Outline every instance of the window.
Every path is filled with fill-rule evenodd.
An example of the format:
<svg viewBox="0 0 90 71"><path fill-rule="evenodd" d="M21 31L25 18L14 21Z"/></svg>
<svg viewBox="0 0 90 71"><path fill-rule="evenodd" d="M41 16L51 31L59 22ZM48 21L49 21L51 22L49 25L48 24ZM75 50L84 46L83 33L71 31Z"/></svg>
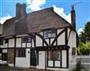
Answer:
<svg viewBox="0 0 90 71"><path fill-rule="evenodd" d="M3 45L3 38L0 38L0 45Z"/></svg>
<svg viewBox="0 0 90 71"><path fill-rule="evenodd" d="M5 39L5 43L8 43L8 39Z"/></svg>
<svg viewBox="0 0 90 71"><path fill-rule="evenodd" d="M56 30L51 29L49 30L44 31L44 38L54 38L56 35Z"/></svg>
<svg viewBox="0 0 90 71"><path fill-rule="evenodd" d="M57 50L53 51L48 51L47 56L47 66L52 67L61 67L62 62L61 61L61 57L62 59L61 55L61 51Z"/></svg>
<svg viewBox="0 0 90 71"><path fill-rule="evenodd" d="M75 55L75 51L76 52L74 47L73 49L72 47L72 55Z"/></svg>
<svg viewBox="0 0 90 71"><path fill-rule="evenodd" d="M31 38L29 37L23 37L22 39L22 43L31 43Z"/></svg>
<svg viewBox="0 0 90 71"><path fill-rule="evenodd" d="M23 48L19 49L16 49L16 56L19 57L26 57L26 50Z"/></svg>
<svg viewBox="0 0 90 71"><path fill-rule="evenodd" d="M60 51L49 51L48 54L48 60L60 60Z"/></svg>
<svg viewBox="0 0 90 71"><path fill-rule="evenodd" d="M7 61L7 53L2 53L2 59L3 61Z"/></svg>

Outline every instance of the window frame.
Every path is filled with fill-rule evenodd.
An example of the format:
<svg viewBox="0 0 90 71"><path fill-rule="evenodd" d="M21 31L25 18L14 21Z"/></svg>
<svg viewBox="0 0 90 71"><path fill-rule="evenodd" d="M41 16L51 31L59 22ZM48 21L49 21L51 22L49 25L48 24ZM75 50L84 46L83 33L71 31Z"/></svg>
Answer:
<svg viewBox="0 0 90 71"><path fill-rule="evenodd" d="M26 49L24 48L19 48L21 49L16 49L16 57L26 57Z"/></svg>
<svg viewBox="0 0 90 71"><path fill-rule="evenodd" d="M31 43L32 42L32 38L27 36L26 37L22 37L21 40L22 43Z"/></svg>
<svg viewBox="0 0 90 71"><path fill-rule="evenodd" d="M45 39L54 38L56 37L56 29L48 29L43 31L43 35ZM54 37L53 35L54 33Z"/></svg>

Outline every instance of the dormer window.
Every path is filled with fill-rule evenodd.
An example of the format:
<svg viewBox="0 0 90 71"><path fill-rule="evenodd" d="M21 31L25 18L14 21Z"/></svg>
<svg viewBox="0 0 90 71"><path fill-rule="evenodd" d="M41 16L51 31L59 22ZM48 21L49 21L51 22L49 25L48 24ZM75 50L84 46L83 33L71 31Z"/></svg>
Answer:
<svg viewBox="0 0 90 71"><path fill-rule="evenodd" d="M49 38L55 38L56 36L56 30L54 29L48 29L50 30L45 30L44 33L44 38L48 39Z"/></svg>

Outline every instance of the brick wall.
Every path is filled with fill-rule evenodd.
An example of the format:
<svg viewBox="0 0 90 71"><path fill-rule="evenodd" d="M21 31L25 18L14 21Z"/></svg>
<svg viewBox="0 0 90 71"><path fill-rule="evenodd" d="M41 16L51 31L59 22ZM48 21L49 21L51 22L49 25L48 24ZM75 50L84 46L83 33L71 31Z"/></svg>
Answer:
<svg viewBox="0 0 90 71"><path fill-rule="evenodd" d="M8 49L8 63L10 64L14 64L14 49Z"/></svg>

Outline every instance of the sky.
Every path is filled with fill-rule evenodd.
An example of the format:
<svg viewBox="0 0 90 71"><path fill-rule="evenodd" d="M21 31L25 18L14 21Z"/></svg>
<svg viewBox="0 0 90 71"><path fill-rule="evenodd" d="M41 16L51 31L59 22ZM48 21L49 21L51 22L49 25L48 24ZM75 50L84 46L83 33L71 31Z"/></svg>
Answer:
<svg viewBox="0 0 90 71"><path fill-rule="evenodd" d="M26 8L27 12L28 13L32 13L30 12L41 10L46 8L53 7L53 10L58 14L68 21L69 22L71 22L70 18L71 19L70 15L71 7L73 4L75 9L76 15L76 25L78 33L80 33L80 30L81 32L87 22L90 21L90 0L0 0L0 23L3 24L6 20L11 18L15 16L16 12L16 3L25 3L27 6L27 10Z"/></svg>

